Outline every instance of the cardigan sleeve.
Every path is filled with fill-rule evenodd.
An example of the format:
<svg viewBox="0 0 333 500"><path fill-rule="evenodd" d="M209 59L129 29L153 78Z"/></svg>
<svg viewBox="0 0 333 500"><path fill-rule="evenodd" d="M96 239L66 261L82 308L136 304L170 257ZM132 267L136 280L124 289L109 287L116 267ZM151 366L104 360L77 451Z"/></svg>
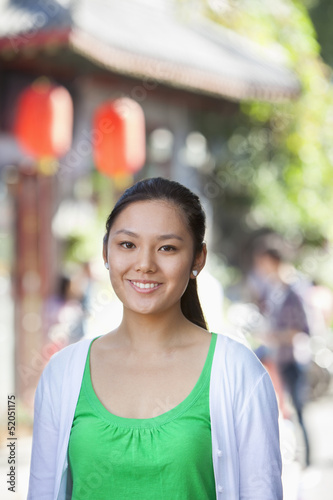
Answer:
<svg viewBox="0 0 333 500"><path fill-rule="evenodd" d="M57 454L59 427L59 410L55 409L59 400L59 375L53 368L53 357L44 370L41 377L35 394L34 413L33 437L29 483L28 500L53 500L54 496Z"/></svg>
<svg viewBox="0 0 333 500"><path fill-rule="evenodd" d="M30 471L28 500L53 500L55 478L58 435L58 421L56 412L54 406L54 402L50 385L51 368L50 363L45 369L40 379L35 395L34 418L33 436Z"/></svg>
<svg viewBox="0 0 333 500"><path fill-rule="evenodd" d="M51 500L67 498L67 487L70 483L68 472L67 450L71 427L80 390L87 353L92 339L84 339L76 343L70 345L53 355L43 372L38 385L35 396L33 437L29 484L28 500Z"/></svg>
<svg viewBox="0 0 333 500"><path fill-rule="evenodd" d="M281 476L281 458L279 442L278 409L275 393L268 373L265 370L253 385L250 375L250 385L245 382L244 400L235 413L235 429L240 465L239 470L240 500L279 500L283 499Z"/></svg>

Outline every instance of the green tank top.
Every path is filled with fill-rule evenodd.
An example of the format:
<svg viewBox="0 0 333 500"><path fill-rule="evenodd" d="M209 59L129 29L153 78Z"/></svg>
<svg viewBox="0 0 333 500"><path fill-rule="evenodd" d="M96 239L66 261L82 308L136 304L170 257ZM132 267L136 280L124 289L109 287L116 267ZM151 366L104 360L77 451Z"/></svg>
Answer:
<svg viewBox="0 0 333 500"><path fill-rule="evenodd" d="M216 499L212 454L210 414L209 407L209 390L212 361L216 343L217 335L212 334L209 350L203 369L195 386L188 396L176 407L156 417L144 419L136 419L120 417L112 414L104 407L95 394L90 378L90 347L87 357L82 384L72 426L69 444L69 461L73 482L72 500L211 500Z"/></svg>

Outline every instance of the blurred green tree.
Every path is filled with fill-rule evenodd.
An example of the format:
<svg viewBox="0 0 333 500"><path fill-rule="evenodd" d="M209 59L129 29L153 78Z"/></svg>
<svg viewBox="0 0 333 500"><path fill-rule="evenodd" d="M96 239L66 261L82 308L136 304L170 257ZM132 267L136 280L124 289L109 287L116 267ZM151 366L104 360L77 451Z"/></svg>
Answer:
<svg viewBox="0 0 333 500"><path fill-rule="evenodd" d="M329 0L306 0L305 4L306 4L309 10L309 14L316 30L319 43L321 47L321 55L324 61L333 68L333 39L332 35L333 13L333 3Z"/></svg>
<svg viewBox="0 0 333 500"><path fill-rule="evenodd" d="M238 249L243 248L250 234L264 227L280 232L293 246L303 248L299 258L309 260L312 251L316 255L317 267L312 265L311 273L329 280L326 273L320 270L323 263L327 264L331 259L328 245L333 241L333 226L330 219L333 207L333 89L330 83L331 71L320 57L320 46L305 3L295 0L278 0L263 2L259 0L201 0L201 7L207 17L248 38L272 52L276 57L283 58L297 74L302 86L301 94L297 99L276 103L252 101L241 103L241 115L231 118L228 123L214 128L208 119L200 128L214 146L215 168L212 174L221 191L213 199L217 214L221 214L222 233L220 240L223 253L223 237L237 233L238 237L233 240L241 245L229 245L229 262L238 266L241 253ZM318 248L323 248L325 259L318 259Z"/></svg>

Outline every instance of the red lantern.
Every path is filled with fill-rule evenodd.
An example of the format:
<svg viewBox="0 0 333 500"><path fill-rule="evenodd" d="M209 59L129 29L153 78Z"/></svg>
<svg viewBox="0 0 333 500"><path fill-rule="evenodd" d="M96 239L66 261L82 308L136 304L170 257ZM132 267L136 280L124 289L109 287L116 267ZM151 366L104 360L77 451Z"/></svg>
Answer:
<svg viewBox="0 0 333 500"><path fill-rule="evenodd" d="M52 85L47 79L40 79L22 93L18 102L16 120L14 128L15 134L22 148L29 154L37 158L50 157L60 157L67 153L71 146L73 122L73 107L71 97L69 93L64 87Z"/></svg>
<svg viewBox="0 0 333 500"><path fill-rule="evenodd" d="M109 176L113 176L133 174L138 171L143 167L146 155L145 140L145 122L143 110L138 103L128 98L119 98L119 99L102 104L96 111L94 116L92 133L94 149L94 159L97 169L101 172Z"/></svg>

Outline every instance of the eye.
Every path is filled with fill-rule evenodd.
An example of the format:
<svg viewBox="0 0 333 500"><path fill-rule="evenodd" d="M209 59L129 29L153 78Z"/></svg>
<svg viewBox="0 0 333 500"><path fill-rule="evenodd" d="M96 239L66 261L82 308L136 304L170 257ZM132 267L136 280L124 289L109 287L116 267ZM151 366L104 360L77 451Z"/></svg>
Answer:
<svg viewBox="0 0 333 500"><path fill-rule="evenodd" d="M175 249L177 248L171 245L165 245L161 247L160 250L164 252L169 252L177 250Z"/></svg>
<svg viewBox="0 0 333 500"><path fill-rule="evenodd" d="M135 245L131 242L125 241L120 243L120 246L126 249L131 249L135 247Z"/></svg>

